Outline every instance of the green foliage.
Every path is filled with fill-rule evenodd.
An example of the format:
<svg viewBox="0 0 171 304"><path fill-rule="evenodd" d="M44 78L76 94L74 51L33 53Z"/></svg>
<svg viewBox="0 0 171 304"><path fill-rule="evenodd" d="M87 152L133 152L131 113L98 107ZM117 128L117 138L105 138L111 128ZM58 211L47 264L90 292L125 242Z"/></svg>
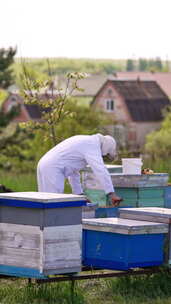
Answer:
<svg viewBox="0 0 171 304"><path fill-rule="evenodd" d="M0 128L5 127L6 127L11 120L18 115L19 115L20 111L20 107L18 104L17 106L13 106L11 109L11 110L6 113L5 114L2 108L0 110ZM0 129L0 134L2 131L2 129Z"/></svg>
<svg viewBox="0 0 171 304"><path fill-rule="evenodd" d="M6 88L11 84L13 80L12 71L10 68L14 61L14 57L16 53L16 49L11 48L7 49L1 48L0 51L0 87L2 88Z"/></svg>
<svg viewBox="0 0 171 304"><path fill-rule="evenodd" d="M68 103L66 108L72 115L65 117L65 118L57 127L57 133L60 139L60 141L74 135L81 134L93 134L101 131L104 125L109 124L109 120L103 113L95 111L97 112L95 112L90 108L84 108L86 107L80 105L76 100L72 99Z"/></svg>
<svg viewBox="0 0 171 304"><path fill-rule="evenodd" d="M170 179L171 177L171 112L168 112L161 126L160 130L152 132L148 135L146 139L145 150L145 155L146 155L144 163L144 167L148 167L152 169L156 172L166 172L170 174Z"/></svg>
<svg viewBox="0 0 171 304"><path fill-rule="evenodd" d="M113 73L113 71L121 71L125 69L125 60L103 59L82 59L56 58L52 58L48 60L51 68L51 76L59 75L63 75L69 72L84 72L88 73L95 74ZM49 70L47 64L47 60L45 59L25 59L25 61L29 66L29 67L38 72L45 75L49 75ZM19 71L21 71L21 60L17 59L16 59L14 64L15 74L19 76Z"/></svg>
<svg viewBox="0 0 171 304"><path fill-rule="evenodd" d="M168 159L171 155L171 112L168 112L161 126L160 130L156 131L153 132L148 135L146 140L145 151L150 155L153 160L165 158L166 159Z"/></svg>
<svg viewBox="0 0 171 304"><path fill-rule="evenodd" d="M0 89L0 109L5 99L7 98L8 94L6 90L2 89Z"/></svg>
<svg viewBox="0 0 171 304"><path fill-rule="evenodd" d="M131 71L135 70L135 64L134 60L130 59L128 59L127 62L126 69L127 71Z"/></svg>
<svg viewBox="0 0 171 304"><path fill-rule="evenodd" d="M150 59L140 58L138 62L138 66L140 71L146 71L157 72L164 71L166 67L164 65L161 59L159 58L161 57L157 57L154 59Z"/></svg>
<svg viewBox="0 0 171 304"><path fill-rule="evenodd" d="M26 103L32 105L37 105L41 111L41 122L30 121L27 123L23 123L20 125L24 128L34 131L40 129L44 131L44 139L47 140L50 138L55 146L59 141L58 136L56 131L56 127L60 122L64 120L66 116L72 115L72 112L66 107L74 90L78 91L82 90L78 85L78 80L82 79L86 77L85 73L74 72L66 74L66 85L65 89L60 88L56 87L52 78L50 77L45 81L40 80L34 77L34 75L30 73L25 64L23 62L23 73L21 77L23 83L23 87L22 94ZM49 72L51 77L51 69L48 64Z"/></svg>
<svg viewBox="0 0 171 304"><path fill-rule="evenodd" d="M142 71L146 71L148 68L148 60L143 58L140 58L139 61L139 70Z"/></svg>

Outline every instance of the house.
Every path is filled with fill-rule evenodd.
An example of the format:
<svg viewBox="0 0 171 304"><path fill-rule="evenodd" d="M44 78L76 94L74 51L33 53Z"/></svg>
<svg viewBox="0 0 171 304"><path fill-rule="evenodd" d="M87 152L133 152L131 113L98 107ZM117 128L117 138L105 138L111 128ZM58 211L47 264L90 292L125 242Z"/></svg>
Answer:
<svg viewBox="0 0 171 304"><path fill-rule="evenodd" d="M100 110L104 112L118 124L114 125L110 125L108 128L109 133L117 138L121 145L123 140L125 140L125 144L129 145L131 148L138 149L144 144L146 135L150 132L159 128L163 117L163 109L170 105L170 101L168 97L165 93L155 81L147 80L109 80L104 83L95 96L91 104L92 109L96 110Z"/></svg>
<svg viewBox="0 0 171 304"><path fill-rule="evenodd" d="M2 106L3 111L6 113L13 107L19 105L20 107L20 113L14 119L13 117L13 121L18 122L24 122L32 120L35 121L41 121L41 113L40 108L36 105L32 105L24 104L23 98L17 93L10 93L1 106Z"/></svg>

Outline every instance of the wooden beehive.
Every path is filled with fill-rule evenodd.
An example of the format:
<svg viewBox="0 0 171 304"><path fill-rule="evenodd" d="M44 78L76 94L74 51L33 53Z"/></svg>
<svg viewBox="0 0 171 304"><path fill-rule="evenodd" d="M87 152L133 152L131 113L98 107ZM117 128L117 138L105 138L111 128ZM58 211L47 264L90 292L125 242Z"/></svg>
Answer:
<svg viewBox="0 0 171 304"><path fill-rule="evenodd" d="M169 224L169 232L168 237L165 242L165 259L166 263L170 265L171 263L171 209L167 208L160 208L151 207L147 208L129 208L119 209L120 217L126 219L136 219L138 220L156 222L165 223Z"/></svg>
<svg viewBox="0 0 171 304"><path fill-rule="evenodd" d="M152 206L159 207L164 207L165 197L165 188L168 182L168 173L158 173L150 175L125 175L121 173L110 173L111 178L117 194L123 198L123 200L120 204L121 207L147 207L145 206L154 207ZM94 202L98 203L100 208L106 206L106 197L105 192L101 189L103 189L96 177L91 173L84 176L83 185L85 194Z"/></svg>
<svg viewBox="0 0 171 304"><path fill-rule="evenodd" d="M130 220L117 218L100 218L98 219L83 219L83 264L86 266L97 267L102 269L125 270L132 268L154 266L161 265L163 262L164 234L168 233L168 224L155 223L151 222Z"/></svg>
<svg viewBox="0 0 171 304"><path fill-rule="evenodd" d="M164 207L169 208L171 208L171 184L168 184L165 188L165 202Z"/></svg>
<svg viewBox="0 0 171 304"><path fill-rule="evenodd" d="M34 192L18 192L14 193L4 193L0 194L0 240L0 274L13 275L27 277L45 277L52 274L79 272L81 269L81 252L82 230L82 206L86 204L85 197L71 194L61 194Z"/></svg>

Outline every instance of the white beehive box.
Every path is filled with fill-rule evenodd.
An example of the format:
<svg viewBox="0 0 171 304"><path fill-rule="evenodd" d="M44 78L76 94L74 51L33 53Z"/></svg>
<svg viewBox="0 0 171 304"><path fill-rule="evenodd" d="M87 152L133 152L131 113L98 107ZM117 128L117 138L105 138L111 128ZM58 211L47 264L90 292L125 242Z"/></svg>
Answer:
<svg viewBox="0 0 171 304"><path fill-rule="evenodd" d="M81 269L81 253L82 231L82 206L87 204L85 197L71 194L61 194L34 192L19 192L17 193L5 193L0 194L0 236L1 240L0 245L0 274L13 275L27 277L45 277L52 274L79 272Z"/></svg>

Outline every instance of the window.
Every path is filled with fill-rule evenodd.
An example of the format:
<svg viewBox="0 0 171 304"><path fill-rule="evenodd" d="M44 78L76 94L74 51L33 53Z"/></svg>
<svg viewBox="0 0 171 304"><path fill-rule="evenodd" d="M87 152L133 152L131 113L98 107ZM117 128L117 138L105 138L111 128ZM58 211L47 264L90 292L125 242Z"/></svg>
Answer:
<svg viewBox="0 0 171 304"><path fill-rule="evenodd" d="M108 90L108 95L111 96L112 94L112 89L110 87Z"/></svg>
<svg viewBox="0 0 171 304"><path fill-rule="evenodd" d="M17 98L13 96L12 96L10 100L10 101L15 102L17 102Z"/></svg>
<svg viewBox="0 0 171 304"><path fill-rule="evenodd" d="M109 111L114 111L114 101L112 100L106 100L106 110Z"/></svg>

